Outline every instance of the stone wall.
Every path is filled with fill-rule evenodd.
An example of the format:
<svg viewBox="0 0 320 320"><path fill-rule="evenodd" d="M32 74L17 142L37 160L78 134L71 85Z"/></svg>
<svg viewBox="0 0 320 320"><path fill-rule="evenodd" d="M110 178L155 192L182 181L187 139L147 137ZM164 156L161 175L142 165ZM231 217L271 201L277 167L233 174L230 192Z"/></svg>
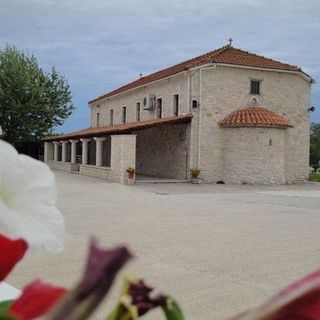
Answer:
<svg viewBox="0 0 320 320"><path fill-rule="evenodd" d="M54 146L52 142L45 142L44 145L44 162L48 163L47 162L54 159Z"/></svg>
<svg viewBox="0 0 320 320"><path fill-rule="evenodd" d="M119 176L118 182L123 184L127 183L127 177L126 168L131 167L136 168L136 134L126 134L121 135L111 135L111 171Z"/></svg>
<svg viewBox="0 0 320 320"><path fill-rule="evenodd" d="M171 178L183 179L187 177L188 173L189 150L190 140L190 124L178 124L180 125L175 125L156 127L137 132L136 168L137 174Z"/></svg>
<svg viewBox="0 0 320 320"><path fill-rule="evenodd" d="M110 109L113 109L113 114L114 124L122 124L122 107L126 105L127 122L135 122L137 118L136 106L139 101L140 103L141 113L140 120L156 119L156 110L151 111L143 110L143 98L147 97L151 94L162 99L162 118L173 116L173 98L175 94L179 94L179 115L190 113L188 101L188 76L186 72L167 79L164 79L155 83L135 89L126 93L122 94L100 101L94 103L91 107L91 125L96 127L96 116L99 111L100 125L110 125Z"/></svg>
<svg viewBox="0 0 320 320"><path fill-rule="evenodd" d="M285 129L267 128L223 128L224 141L223 142L223 165L224 163L223 177L224 183L247 184L281 184L286 182L285 171L285 152L286 138Z"/></svg>
<svg viewBox="0 0 320 320"><path fill-rule="evenodd" d="M102 149L102 166L110 167L111 163L111 136L106 136L104 142L103 140Z"/></svg>
<svg viewBox="0 0 320 320"><path fill-rule="evenodd" d="M111 168L105 167L98 167L91 165L82 165L82 163L79 167L79 173L83 175L89 176L114 182L119 182L119 174L115 174L117 173L111 171Z"/></svg>
<svg viewBox="0 0 320 320"><path fill-rule="evenodd" d="M69 162L65 162L49 160L48 161L47 163L51 169L64 171L71 172L78 172L79 170L79 165L77 164L72 164Z"/></svg>
<svg viewBox="0 0 320 320"><path fill-rule="evenodd" d="M152 111L143 110L143 98L153 93L157 98L162 98L163 117L173 116L173 94L179 94L179 114L193 113L193 117L190 129L188 152L188 167L198 167L202 170L201 175L204 182L215 182L221 180L226 180L224 174L224 134L218 123L229 113L252 105L255 97L258 101L256 105L271 110L288 119L294 127L284 130L285 140L284 168L285 182L290 183L298 182L307 178L308 174L309 142L309 115L308 111L310 90L310 83L297 74L273 71L247 69L243 67L214 65L208 68L190 70L166 79L161 80L103 100L91 104L92 126L96 125L96 113L100 113L100 125L110 125L110 109L114 109L114 124L122 123L122 107L127 106L127 122L136 121L136 104L140 101L141 115L141 120L152 119L156 117L156 110ZM143 145L138 141L138 153L137 172L146 174L163 175L164 169L160 164L162 158L167 160L168 154L157 151L151 138L141 134L147 145L145 153L141 152ZM251 79L261 79L261 95L251 95L249 91ZM175 168L168 175L172 176L176 173L180 176L185 169L184 165L180 171ZM180 154L176 157L185 157L185 150L179 148L174 152ZM158 164L148 167L146 156L149 152L151 159L150 163L155 162ZM195 109L191 108L191 100L196 100L199 106ZM163 137L157 128L152 134ZM147 151L152 148L156 149L151 152ZM153 156L154 153L158 154L157 158ZM160 148L165 148L162 144Z"/></svg>
<svg viewBox="0 0 320 320"><path fill-rule="evenodd" d="M88 143L88 164L91 165L95 165L96 163L96 141L92 139Z"/></svg>
<svg viewBox="0 0 320 320"><path fill-rule="evenodd" d="M65 162L49 160L51 149L49 148L52 146L46 143L46 163L53 169L71 172L79 172L80 174L108 180L125 184L134 182L134 178L128 181L127 177L126 168L129 167L135 168L136 139L136 135L132 134L128 134L126 135L121 135L109 136L103 141L102 154L102 166L97 167L95 164L95 160L96 144L94 140L89 141L89 164L85 165L76 163L72 164L69 162ZM70 151L67 147L67 158L70 158Z"/></svg>
<svg viewBox="0 0 320 320"><path fill-rule="evenodd" d="M285 130L286 137L284 166L285 170L285 182L290 183L298 182L307 178L308 174L309 140L309 115L308 110L309 104L310 84L299 76L295 74L253 70L239 68L218 66L214 68L201 71L201 99L200 112L201 116L200 143L200 161L199 166L202 170L202 176L206 182L215 182L221 180L225 180L223 160L224 140L224 129L220 128L218 124L226 115L233 111L250 106L254 96L259 100L257 105L275 112L289 120L293 127ZM251 95L249 91L251 79L261 79L261 95ZM248 143L244 148L251 150Z"/></svg>

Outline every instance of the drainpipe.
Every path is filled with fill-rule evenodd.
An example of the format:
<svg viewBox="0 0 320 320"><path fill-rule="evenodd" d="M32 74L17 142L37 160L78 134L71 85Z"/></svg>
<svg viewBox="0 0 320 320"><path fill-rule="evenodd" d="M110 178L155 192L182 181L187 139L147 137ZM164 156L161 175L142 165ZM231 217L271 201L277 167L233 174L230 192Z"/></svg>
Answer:
<svg viewBox="0 0 320 320"><path fill-rule="evenodd" d="M192 91L192 79L193 73L192 76L190 72L188 75L188 97L189 113L193 112L192 111L191 101Z"/></svg>
<svg viewBox="0 0 320 320"><path fill-rule="evenodd" d="M192 90L193 80L193 76L198 72L199 68L195 68L197 69L193 69L189 70L188 74L187 89L188 112L191 114L192 114ZM189 152L188 155L188 163L186 169L186 176L188 176L188 166L194 166L193 158L194 157L190 155L194 153ZM190 135L192 132L193 131L190 131ZM190 147L191 145L191 140L190 142ZM194 145L194 140L193 143Z"/></svg>
<svg viewBox="0 0 320 320"><path fill-rule="evenodd" d="M202 120L201 122L202 116L202 72L203 70L216 69L216 65L214 64L213 66L205 67L199 69L199 83L200 81L199 88L199 106L198 125L198 152L197 167L201 169L201 154L200 156L201 150L201 138Z"/></svg>

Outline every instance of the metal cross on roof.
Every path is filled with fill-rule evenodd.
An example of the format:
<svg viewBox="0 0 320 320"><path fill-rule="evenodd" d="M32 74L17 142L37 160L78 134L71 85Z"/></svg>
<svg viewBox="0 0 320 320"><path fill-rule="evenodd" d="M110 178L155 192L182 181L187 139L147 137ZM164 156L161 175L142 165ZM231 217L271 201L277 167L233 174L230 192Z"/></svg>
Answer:
<svg viewBox="0 0 320 320"><path fill-rule="evenodd" d="M230 47L232 45L233 39L230 37L228 40L229 42Z"/></svg>

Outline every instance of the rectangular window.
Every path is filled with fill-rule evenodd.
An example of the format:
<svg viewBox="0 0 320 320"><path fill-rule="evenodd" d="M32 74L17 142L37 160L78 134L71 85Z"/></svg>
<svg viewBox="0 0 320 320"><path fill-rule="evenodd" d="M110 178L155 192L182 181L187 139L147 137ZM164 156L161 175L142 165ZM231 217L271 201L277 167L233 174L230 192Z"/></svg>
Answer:
<svg viewBox="0 0 320 320"><path fill-rule="evenodd" d="M111 109L110 112L110 125L112 126L114 124L113 117L113 109Z"/></svg>
<svg viewBox="0 0 320 320"><path fill-rule="evenodd" d="M136 105L136 120L139 121L140 121L140 110L141 110L140 106L140 102L139 101Z"/></svg>
<svg viewBox="0 0 320 320"><path fill-rule="evenodd" d="M99 126L100 124L100 113L98 112L96 116L96 126Z"/></svg>
<svg viewBox="0 0 320 320"><path fill-rule="evenodd" d="M160 98L158 98L156 102L156 117L159 119L163 118L162 117L162 99Z"/></svg>
<svg viewBox="0 0 320 320"><path fill-rule="evenodd" d="M122 123L126 123L126 108L125 105L122 109Z"/></svg>
<svg viewBox="0 0 320 320"><path fill-rule="evenodd" d="M176 93L173 97L173 114L176 116L178 116L179 112L179 95L177 94Z"/></svg>
<svg viewBox="0 0 320 320"><path fill-rule="evenodd" d="M255 94L260 95L260 85L261 81L259 80L251 80L250 85L250 94Z"/></svg>

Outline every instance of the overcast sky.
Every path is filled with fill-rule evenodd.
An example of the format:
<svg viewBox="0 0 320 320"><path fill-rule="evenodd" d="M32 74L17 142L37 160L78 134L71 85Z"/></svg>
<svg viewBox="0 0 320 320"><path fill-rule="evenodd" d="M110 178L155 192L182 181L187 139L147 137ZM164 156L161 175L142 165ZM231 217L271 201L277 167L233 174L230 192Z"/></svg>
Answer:
<svg viewBox="0 0 320 320"><path fill-rule="evenodd" d="M225 45L230 36L234 39L233 46L299 66L319 82L313 85L311 101L316 108L311 120L320 122L320 0L156 0L18 0L0 0L0 49L7 43L34 54L41 65L46 69L54 65L68 80L73 94L73 102L76 109L73 114L57 132L67 132L89 126L89 111L87 101L107 92L138 77L140 73L146 74Z"/></svg>

